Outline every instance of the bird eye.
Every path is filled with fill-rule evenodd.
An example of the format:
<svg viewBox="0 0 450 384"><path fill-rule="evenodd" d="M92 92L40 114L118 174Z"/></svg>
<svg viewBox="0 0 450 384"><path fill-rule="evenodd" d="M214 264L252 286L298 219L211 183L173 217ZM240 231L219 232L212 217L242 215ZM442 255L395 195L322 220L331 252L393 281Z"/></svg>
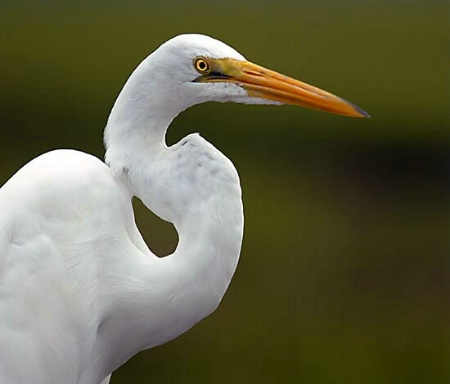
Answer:
<svg viewBox="0 0 450 384"><path fill-rule="evenodd" d="M210 66L207 60L203 58L196 58L194 62L194 65L196 69L199 73L205 74L209 73L210 69Z"/></svg>

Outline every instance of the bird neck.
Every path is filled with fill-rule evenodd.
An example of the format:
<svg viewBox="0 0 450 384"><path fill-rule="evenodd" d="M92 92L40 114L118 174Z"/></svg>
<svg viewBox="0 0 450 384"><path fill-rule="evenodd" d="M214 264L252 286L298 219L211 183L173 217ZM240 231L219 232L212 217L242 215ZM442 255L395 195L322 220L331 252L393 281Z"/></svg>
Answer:
<svg viewBox="0 0 450 384"><path fill-rule="evenodd" d="M108 357L105 366L116 368L137 352L166 342L180 335L216 309L229 285L238 263L243 233L243 211L239 178L234 166L225 156L198 135L190 135L168 148L165 142L165 134L168 126L177 113L168 114L158 109L158 105L146 102L146 109L135 109L135 113L128 119L119 113L127 111L119 99L109 118L105 141L107 147L106 160L115 176L128 187L131 194L141 199L148 208L161 218L174 224L179 236L179 243L173 254L163 258L153 257L150 252L134 252L129 259L130 273L121 272L119 277L128 291L125 297L134 298L111 307L121 307L120 312L109 312L106 316L109 320L103 322L101 339L106 343L101 349L114 351L115 355ZM124 341L125 333L129 337Z"/></svg>

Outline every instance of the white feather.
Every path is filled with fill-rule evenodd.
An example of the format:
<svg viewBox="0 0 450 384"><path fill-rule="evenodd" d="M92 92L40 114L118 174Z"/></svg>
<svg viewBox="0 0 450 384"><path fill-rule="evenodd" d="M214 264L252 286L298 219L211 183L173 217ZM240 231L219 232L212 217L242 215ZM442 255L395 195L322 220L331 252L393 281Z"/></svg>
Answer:
<svg viewBox="0 0 450 384"><path fill-rule="evenodd" d="M191 61L198 55L244 59L238 52L218 41L201 35L182 35L164 44L141 63L126 83L111 112L105 135L107 165L87 154L69 150L58 150L40 156L22 168L0 189L0 382L10 384L106 384L113 371L139 351L164 343L180 335L214 310L228 287L238 262L243 232L243 213L238 175L231 161L198 135L189 135L171 148L165 145L165 132L171 121L182 111L192 105L209 100L226 101L247 96L238 85L230 86L191 83L197 75ZM179 243L173 255L160 259L149 250L135 225L131 201L133 195L139 196L146 206L162 218L174 223L179 235Z"/></svg>

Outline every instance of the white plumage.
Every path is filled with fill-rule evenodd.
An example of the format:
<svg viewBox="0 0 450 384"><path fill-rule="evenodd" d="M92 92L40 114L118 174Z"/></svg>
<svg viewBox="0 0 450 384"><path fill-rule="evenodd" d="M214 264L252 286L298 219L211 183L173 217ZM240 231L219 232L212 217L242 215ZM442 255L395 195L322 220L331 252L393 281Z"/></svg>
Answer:
<svg viewBox="0 0 450 384"><path fill-rule="evenodd" d="M364 115L359 109L334 96L324 93L318 102L318 92L308 89L313 100L306 100L303 84L247 62L238 52L219 41L200 35L183 35L168 41L141 63L128 80L113 107L105 132L106 164L91 155L71 150L58 150L39 156L20 170L0 189L0 384L107 384L112 372L139 351L164 343L180 335L217 308L229 284L238 262L243 232L243 214L239 177L232 163L214 147L196 134L190 135L171 147L165 145L166 128L178 114L192 105L208 101L231 101L248 103L299 104L355 116ZM161 259L154 255L144 242L135 224L131 201L134 195L139 197L149 209L175 226L179 236L179 242L174 254Z"/></svg>

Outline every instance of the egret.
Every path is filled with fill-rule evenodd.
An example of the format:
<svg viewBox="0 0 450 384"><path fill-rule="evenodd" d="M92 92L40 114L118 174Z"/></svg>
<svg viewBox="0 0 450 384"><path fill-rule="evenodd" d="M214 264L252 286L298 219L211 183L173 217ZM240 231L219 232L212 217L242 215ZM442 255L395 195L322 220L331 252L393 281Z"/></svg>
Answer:
<svg viewBox="0 0 450 384"><path fill-rule="evenodd" d="M167 128L175 117L190 106L209 101L254 104L287 104L303 106L354 117L367 117L366 113L351 103L322 90L251 63L231 47L208 36L191 34L177 36L166 42L141 62L126 82L113 107L107 122L104 139L106 149L105 162L85 153L72 150L57 150L41 155L21 168L0 190L0 384L107 384L113 371L140 351L162 344L179 336L216 309L229 285L238 263L243 233L243 210L239 177L231 161L198 134L191 134L172 146L167 146L165 140ZM178 234L178 244L173 254L163 258L157 257L145 243L135 223L132 202L133 195L141 199L147 208L164 220L173 224Z"/></svg>

